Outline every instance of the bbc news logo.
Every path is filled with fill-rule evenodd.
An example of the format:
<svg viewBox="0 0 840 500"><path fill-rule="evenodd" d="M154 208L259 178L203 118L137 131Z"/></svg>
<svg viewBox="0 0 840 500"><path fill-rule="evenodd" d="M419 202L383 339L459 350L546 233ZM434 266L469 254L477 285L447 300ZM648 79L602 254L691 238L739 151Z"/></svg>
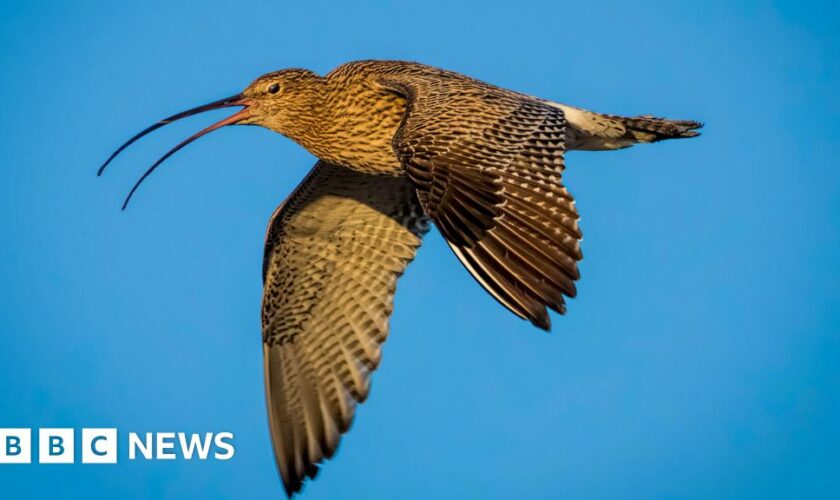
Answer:
<svg viewBox="0 0 840 500"><path fill-rule="evenodd" d="M217 460L228 460L234 457L233 433L228 432L212 433L154 432L139 433L129 432L126 444L129 460L173 460L177 458L207 460L211 458ZM81 464L115 464L118 460L118 432L116 428L82 428L79 443ZM71 464L76 462L76 433L74 428L40 428L38 432L38 463L49 464ZM0 428L0 464L32 464L32 428Z"/></svg>

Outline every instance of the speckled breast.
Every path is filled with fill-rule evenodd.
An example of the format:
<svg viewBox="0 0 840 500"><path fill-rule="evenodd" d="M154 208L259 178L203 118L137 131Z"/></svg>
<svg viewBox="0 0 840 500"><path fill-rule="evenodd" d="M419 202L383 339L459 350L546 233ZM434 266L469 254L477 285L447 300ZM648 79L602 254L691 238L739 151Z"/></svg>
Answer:
<svg viewBox="0 0 840 500"><path fill-rule="evenodd" d="M376 83L365 78L352 78L334 82L334 88L341 90L331 93L329 107L333 116L329 128L323 131L323 144L330 144L329 150L317 155L322 159L349 167L360 172L401 175L403 170L392 148L392 139L398 128L406 109L406 101L403 97L380 88Z"/></svg>

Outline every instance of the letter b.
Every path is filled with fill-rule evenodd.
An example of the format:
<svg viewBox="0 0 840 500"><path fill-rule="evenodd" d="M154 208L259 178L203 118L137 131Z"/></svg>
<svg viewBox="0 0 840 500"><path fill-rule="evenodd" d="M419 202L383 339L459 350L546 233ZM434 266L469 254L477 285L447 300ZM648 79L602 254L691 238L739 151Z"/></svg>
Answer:
<svg viewBox="0 0 840 500"><path fill-rule="evenodd" d="M6 428L0 430L0 463L31 463L31 429L23 428Z"/></svg>
<svg viewBox="0 0 840 500"><path fill-rule="evenodd" d="M64 452L63 438L56 436L51 436L49 440L50 444L49 445L49 455L51 456L62 455Z"/></svg>
<svg viewBox="0 0 840 500"><path fill-rule="evenodd" d="M70 428L41 428L39 431L39 463L64 464L74 463L74 429Z"/></svg>
<svg viewBox="0 0 840 500"><path fill-rule="evenodd" d="M6 436L6 456L15 456L20 455L21 451L20 442L20 438L16 436Z"/></svg>

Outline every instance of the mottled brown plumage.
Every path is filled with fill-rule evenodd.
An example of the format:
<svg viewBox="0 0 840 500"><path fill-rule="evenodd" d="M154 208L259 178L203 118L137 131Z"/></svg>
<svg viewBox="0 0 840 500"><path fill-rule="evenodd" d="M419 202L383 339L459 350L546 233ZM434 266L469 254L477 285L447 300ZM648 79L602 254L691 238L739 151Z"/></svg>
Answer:
<svg viewBox="0 0 840 500"><path fill-rule="evenodd" d="M321 461L334 453L341 434L350 427L356 404L367 398L370 374L376 369L388 327L396 281L413 258L431 219L466 269L502 306L546 331L551 326L547 309L565 313L565 297L575 297L581 236L575 202L561 182L566 149L612 150L639 143L696 136L700 123L642 116L624 117L596 113L500 88L459 74L419 64L396 61L360 61L343 65L323 77L304 69L283 70L259 77L241 94L169 117L141 132L116 151L100 171L127 145L166 123L210 109L244 105L244 110L179 144L146 172L141 181L170 155L199 136L232 123L264 126L295 140L321 160L272 217L266 238L262 313L266 387L271 434L278 466L288 495L298 492L306 477L314 477Z"/></svg>

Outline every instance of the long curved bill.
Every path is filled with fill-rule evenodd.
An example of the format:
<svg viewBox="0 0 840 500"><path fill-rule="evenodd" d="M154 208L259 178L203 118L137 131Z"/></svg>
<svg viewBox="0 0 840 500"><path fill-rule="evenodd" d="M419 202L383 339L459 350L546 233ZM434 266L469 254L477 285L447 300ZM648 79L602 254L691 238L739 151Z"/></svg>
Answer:
<svg viewBox="0 0 840 500"><path fill-rule="evenodd" d="M144 173L131 189L124 202L122 210L126 208L133 195L142 182L161 164L176 152L197 139L219 128L239 122L250 116L249 107L253 101L239 94L187 110L168 117L148 127L131 138L122 145L113 153L109 157L97 171L98 176L102 175L106 167L126 148L141 138L157 129L175 121L204 112L234 106L245 106L239 112L204 129L178 144L159 159Z"/></svg>

